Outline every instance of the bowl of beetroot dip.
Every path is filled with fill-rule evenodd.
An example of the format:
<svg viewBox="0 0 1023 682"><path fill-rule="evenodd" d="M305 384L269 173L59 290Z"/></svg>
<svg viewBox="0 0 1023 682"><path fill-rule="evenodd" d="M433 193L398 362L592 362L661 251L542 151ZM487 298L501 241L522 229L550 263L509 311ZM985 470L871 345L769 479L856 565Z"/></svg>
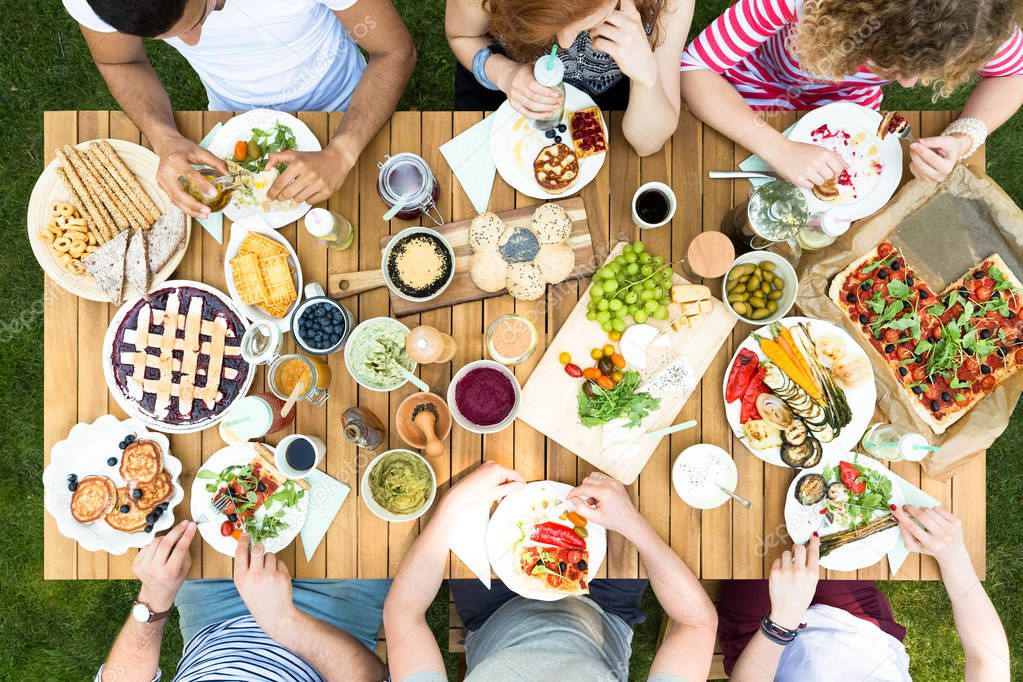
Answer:
<svg viewBox="0 0 1023 682"><path fill-rule="evenodd" d="M467 430L479 434L495 433L505 428L513 422L518 412L521 399L520 386L513 374L504 365L488 360L480 360L465 365L454 376L448 387L447 401L455 422Z"/></svg>

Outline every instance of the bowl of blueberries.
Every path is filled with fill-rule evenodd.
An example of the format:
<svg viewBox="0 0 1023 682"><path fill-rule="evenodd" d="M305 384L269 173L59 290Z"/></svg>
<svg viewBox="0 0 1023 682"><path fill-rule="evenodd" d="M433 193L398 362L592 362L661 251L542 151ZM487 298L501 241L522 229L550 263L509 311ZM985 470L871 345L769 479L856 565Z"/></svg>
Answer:
<svg viewBox="0 0 1023 682"><path fill-rule="evenodd" d="M291 333L296 344L302 351L316 355L325 355L343 348L351 332L353 325L353 319L348 309L335 300L325 295L323 288L314 282L305 287L305 300L297 308L291 318Z"/></svg>

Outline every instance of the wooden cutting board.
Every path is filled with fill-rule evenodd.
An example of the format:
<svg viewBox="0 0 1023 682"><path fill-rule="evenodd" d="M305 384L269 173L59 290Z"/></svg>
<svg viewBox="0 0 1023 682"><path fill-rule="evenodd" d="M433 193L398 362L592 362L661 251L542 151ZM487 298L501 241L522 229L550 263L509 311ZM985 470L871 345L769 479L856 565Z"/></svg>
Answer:
<svg viewBox="0 0 1023 682"><path fill-rule="evenodd" d="M603 450L603 427L585 427L577 416L577 396L581 386L580 379L569 377L558 360L559 353L567 351L581 367L590 366L589 350L607 344L607 337L598 324L586 319L587 305L590 297L587 289L547 349L522 390L522 403L518 418L601 470L628 485L634 482L660 442L657 438L644 438L628 449L627 455ZM717 298L712 298L713 309L696 329L664 333L671 341L671 350L686 360L693 387L698 383L721 347L728 338L737 320ZM662 396L659 408L648 416L635 430L637 435L672 425L690 395ZM668 322L650 319L649 324L663 328ZM624 244L618 244L608 259L619 255ZM682 284L687 281L676 273L673 283ZM678 305L671 305L671 318L679 313Z"/></svg>
<svg viewBox="0 0 1023 682"><path fill-rule="evenodd" d="M423 302L407 301L391 293L390 298L392 314L397 317L410 315L438 308L503 295L507 290L491 293L480 290L472 281L469 275L473 253L468 243L468 230L472 219L447 224L433 228L448 240L455 252L455 274L452 281L442 294L431 300ZM596 264L607 252L606 236L601 232L591 233L584 204L581 196L552 202L564 207L573 223L573 229L568 242L575 252L575 267L568 279L576 279L592 275L596 268ZM334 297L342 297L358 291L359 281L370 279L379 286L383 284L382 276L378 270L371 273L344 273L329 276L329 294ZM534 212L538 206L532 206L496 213L508 227L517 226L528 227ZM383 249L394 236L389 235L381 238L381 255ZM344 287L341 282L348 282L350 286Z"/></svg>

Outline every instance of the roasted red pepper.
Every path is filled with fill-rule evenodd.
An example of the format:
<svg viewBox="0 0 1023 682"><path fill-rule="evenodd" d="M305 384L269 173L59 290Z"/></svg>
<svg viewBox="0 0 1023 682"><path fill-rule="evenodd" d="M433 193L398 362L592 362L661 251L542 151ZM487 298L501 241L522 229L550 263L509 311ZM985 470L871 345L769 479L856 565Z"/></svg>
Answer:
<svg viewBox="0 0 1023 682"><path fill-rule="evenodd" d="M768 392L768 389L764 383L762 378L766 375L766 370L762 368L758 368L752 378L748 383L744 392L741 397L740 418L740 425L752 420L756 420L761 418L756 406L756 400L760 394Z"/></svg>
<svg viewBox="0 0 1023 682"><path fill-rule="evenodd" d="M586 541L575 533L572 528L553 522L544 522L536 526L530 538L534 541L556 546L565 549L574 549L581 550L586 548Z"/></svg>
<svg viewBox="0 0 1023 682"><path fill-rule="evenodd" d="M860 476L859 470L853 465L844 461L840 461L839 469L840 473L840 479L853 494L861 494L865 492L866 488L866 482L857 480Z"/></svg>
<svg viewBox="0 0 1023 682"><path fill-rule="evenodd" d="M726 402L730 403L742 397L759 368L759 356L753 351L749 349L741 349L738 354L734 363L731 368L726 385L726 391L725 396Z"/></svg>

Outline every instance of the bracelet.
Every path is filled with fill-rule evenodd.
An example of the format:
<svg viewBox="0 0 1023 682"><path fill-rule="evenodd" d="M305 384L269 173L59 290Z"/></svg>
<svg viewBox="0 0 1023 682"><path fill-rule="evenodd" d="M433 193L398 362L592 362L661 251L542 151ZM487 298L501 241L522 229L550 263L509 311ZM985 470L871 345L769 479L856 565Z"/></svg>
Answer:
<svg viewBox="0 0 1023 682"><path fill-rule="evenodd" d="M761 620L760 625L760 629L766 638L778 645L785 646L792 642L798 634L798 629L794 630L787 629L773 622L768 616L764 616Z"/></svg>
<svg viewBox="0 0 1023 682"><path fill-rule="evenodd" d="M966 159L976 152L979 147L984 144L989 133L987 126L983 121L975 118L961 118L954 121L943 131L942 135L965 135L972 140L972 144L969 150L959 158L962 160Z"/></svg>
<svg viewBox="0 0 1023 682"><path fill-rule="evenodd" d="M472 63L472 73L479 84L488 89L494 91L499 91L500 89L497 85L490 81L485 72L485 64L492 54L491 50L487 47L482 48L474 55Z"/></svg>

